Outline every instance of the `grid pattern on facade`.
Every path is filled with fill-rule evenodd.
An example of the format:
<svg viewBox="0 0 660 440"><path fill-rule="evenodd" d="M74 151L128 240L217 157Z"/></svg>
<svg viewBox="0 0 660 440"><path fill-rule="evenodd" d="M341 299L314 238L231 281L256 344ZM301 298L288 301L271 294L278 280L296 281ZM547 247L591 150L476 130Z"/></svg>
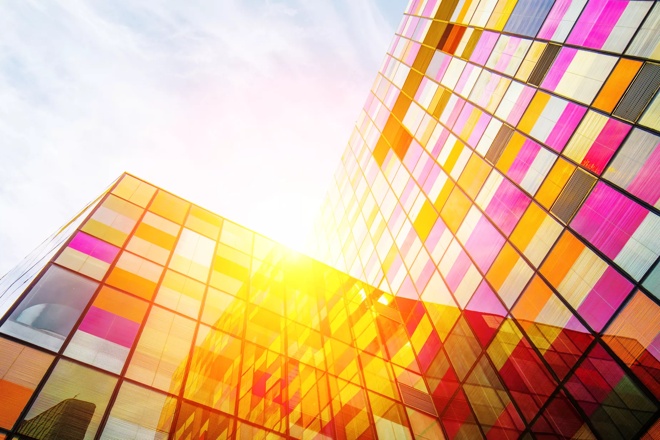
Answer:
<svg viewBox="0 0 660 440"><path fill-rule="evenodd" d="M660 59L660 6L657 2L564 0L410 1L357 122L325 202L317 231L317 257L387 292L421 301L419 316L406 324L410 335L424 327L429 345L416 352L434 351L436 358L422 370L446 436L453 438L544 436L555 438L630 438L656 431L660 392L660 233L660 161L660 113L657 71ZM433 380L435 371L442 371L442 379Z"/></svg>
<svg viewBox="0 0 660 440"><path fill-rule="evenodd" d="M404 318L419 302L393 296L281 245L129 175L124 175L91 211L6 315L0 327L0 433L27 439L262 438L364 438L407 436L438 438L444 435L421 372L422 359L412 349L425 340L425 334L407 335Z"/></svg>
<svg viewBox="0 0 660 440"><path fill-rule="evenodd" d="M324 205L318 229L318 257L330 266L289 251L264 237L130 175L123 175L101 198L0 284L0 439L285 438L655 438L660 436L660 176L660 82L660 3L648 1L600 0L411 0L356 125Z"/></svg>

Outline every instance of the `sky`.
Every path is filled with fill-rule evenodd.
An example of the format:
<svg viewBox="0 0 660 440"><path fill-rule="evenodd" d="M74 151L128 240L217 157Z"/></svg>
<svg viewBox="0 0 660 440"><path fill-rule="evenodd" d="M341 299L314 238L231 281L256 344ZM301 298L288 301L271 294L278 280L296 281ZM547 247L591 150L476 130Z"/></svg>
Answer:
<svg viewBox="0 0 660 440"><path fill-rule="evenodd" d="M405 7L406 0L166 1L68 0L64 2L13 0L0 3L0 248L0 277L101 193L122 173L126 171L265 235L301 250L311 230L324 196Z"/></svg>

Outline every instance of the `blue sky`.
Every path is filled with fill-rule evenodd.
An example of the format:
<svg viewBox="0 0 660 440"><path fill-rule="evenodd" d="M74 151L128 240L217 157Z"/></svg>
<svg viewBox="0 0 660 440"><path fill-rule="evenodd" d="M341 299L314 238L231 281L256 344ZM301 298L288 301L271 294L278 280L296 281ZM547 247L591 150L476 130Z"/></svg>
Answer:
<svg viewBox="0 0 660 440"><path fill-rule="evenodd" d="M46 2L17 0L0 3L0 263L2 275L126 170L207 208L283 242L298 246L311 228L320 203L406 5L403 1L259 1L173 2L86 1Z"/></svg>

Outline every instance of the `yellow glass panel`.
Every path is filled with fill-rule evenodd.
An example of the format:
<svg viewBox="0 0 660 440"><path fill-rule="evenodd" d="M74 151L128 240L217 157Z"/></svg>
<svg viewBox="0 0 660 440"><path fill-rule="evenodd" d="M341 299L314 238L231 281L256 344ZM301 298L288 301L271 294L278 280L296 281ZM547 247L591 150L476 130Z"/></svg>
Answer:
<svg viewBox="0 0 660 440"><path fill-rule="evenodd" d="M141 222L138 226L134 234L134 235L152 243L160 247L170 250L172 249L176 241L176 236L171 235L162 230L155 227L145 222Z"/></svg>
<svg viewBox="0 0 660 440"><path fill-rule="evenodd" d="M539 117L550 100L550 95L542 92L537 92L527 108L518 125L518 129L526 133L530 133L534 127Z"/></svg>
<svg viewBox="0 0 660 440"><path fill-rule="evenodd" d="M223 224L220 236L220 241L225 244L246 253L251 254L252 250L253 239L254 233L249 230L229 221L225 221Z"/></svg>
<svg viewBox="0 0 660 440"><path fill-rule="evenodd" d="M115 196L109 195L107 199L100 205L89 220L82 226L81 230L118 246L122 246L138 220L142 214L143 209Z"/></svg>
<svg viewBox="0 0 660 440"><path fill-rule="evenodd" d="M129 175L124 175L120 181L111 192L116 195L137 205L142 207L146 207L156 191L156 188L144 182Z"/></svg>
<svg viewBox="0 0 660 440"><path fill-rule="evenodd" d="M484 26L488 29L492 29L502 31L512 12L518 0L499 0L492 13L486 26Z"/></svg>
<svg viewBox="0 0 660 440"><path fill-rule="evenodd" d="M468 196L474 199L481 189L491 169L490 165L479 156L476 154L472 154L457 182L460 187L466 192Z"/></svg>
<svg viewBox="0 0 660 440"><path fill-rule="evenodd" d="M150 207L149 210L161 216L177 223L181 224L186 216L190 203L173 195L163 191L159 190Z"/></svg>
<svg viewBox="0 0 660 440"><path fill-rule="evenodd" d="M215 240L218 236L222 223L222 218L193 204L185 224L186 227L192 230Z"/></svg>
<svg viewBox="0 0 660 440"><path fill-rule="evenodd" d="M509 142L502 153L496 165L496 168L506 174L516 158L526 140L524 136L515 131Z"/></svg>
<svg viewBox="0 0 660 440"><path fill-rule="evenodd" d="M535 198L543 207L549 209L555 201L575 169L576 167L564 159L559 158L554 165L548 174L545 180L537 192Z"/></svg>
<svg viewBox="0 0 660 440"><path fill-rule="evenodd" d="M449 154L447 158L443 164L441 164L444 170L449 174L452 170L461 155L465 146L460 140L456 140L456 141ZM447 148L447 146L444 147Z"/></svg>
<svg viewBox="0 0 660 440"><path fill-rule="evenodd" d="M438 215L432 203L426 200L419 213L414 223L414 227L418 234L419 238L423 241L426 239L437 219Z"/></svg>
<svg viewBox="0 0 660 440"><path fill-rule="evenodd" d="M142 332L126 374L127 377L162 390L177 394L182 383L184 370L186 365L184 361L189 354L196 322L156 306L151 309L145 327Z"/></svg>
<svg viewBox="0 0 660 440"><path fill-rule="evenodd" d="M156 302L168 308L193 317L197 317L197 315L205 289L205 285L171 270L167 270L157 294L156 298Z"/></svg>
<svg viewBox="0 0 660 440"><path fill-rule="evenodd" d="M449 197L440 214L446 224L452 232L456 233L461 223L472 205L471 201L462 191L455 187L454 189Z"/></svg>
<svg viewBox="0 0 660 440"><path fill-rule="evenodd" d="M113 228L92 218L85 223L81 230L87 233L117 246L122 246L128 235L128 234Z"/></svg>
<svg viewBox="0 0 660 440"><path fill-rule="evenodd" d="M482 111L475 107L473 109L460 134L459 137L467 142L479 119L483 113Z"/></svg>
<svg viewBox="0 0 660 440"><path fill-rule="evenodd" d="M515 76L515 78L526 83L537 62L540 57L545 49L547 43L537 41L532 44Z"/></svg>
<svg viewBox="0 0 660 440"><path fill-rule="evenodd" d="M523 336L511 319L505 319L500 328L495 338L489 347L487 351L497 370L501 370L518 345Z"/></svg>

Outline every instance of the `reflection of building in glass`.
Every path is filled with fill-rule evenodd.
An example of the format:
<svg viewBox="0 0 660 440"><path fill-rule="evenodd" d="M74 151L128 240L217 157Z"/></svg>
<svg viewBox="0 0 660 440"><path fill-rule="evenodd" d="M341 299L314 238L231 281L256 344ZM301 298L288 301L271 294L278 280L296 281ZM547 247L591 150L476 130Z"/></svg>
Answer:
<svg viewBox="0 0 660 440"><path fill-rule="evenodd" d="M318 230L318 255L332 267L289 251L266 238L127 174L90 208L22 266L0 281L0 437L17 435L71 395L96 407L86 424L85 438L442 438L656 438L660 436L660 240L659 191L660 125L660 3L639 1L433 0L411 2L366 102L326 200Z"/></svg>
<svg viewBox="0 0 660 440"><path fill-rule="evenodd" d="M20 426L19 432L24 435L35 438L47 440L81 440L85 438L85 434L92 417L95 411L95 406L93 403L81 401L76 399L67 399L29 420L25 420Z"/></svg>

